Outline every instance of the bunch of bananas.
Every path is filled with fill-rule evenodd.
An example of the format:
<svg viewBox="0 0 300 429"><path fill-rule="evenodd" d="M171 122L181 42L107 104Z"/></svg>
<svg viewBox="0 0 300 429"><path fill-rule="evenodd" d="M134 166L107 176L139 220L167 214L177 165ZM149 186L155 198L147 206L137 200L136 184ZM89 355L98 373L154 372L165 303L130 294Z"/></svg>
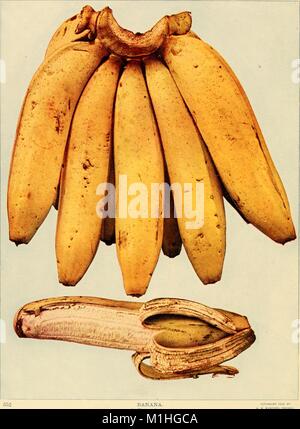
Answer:
<svg viewBox="0 0 300 429"><path fill-rule="evenodd" d="M87 5L80 13L62 24L51 39L44 61L32 79L21 110L11 165L8 193L9 238L17 244L29 242L45 219L52 205L58 208L56 247L59 282L74 286L83 276L94 258L100 239L108 244L115 242L126 294L139 296L145 293L162 248L166 255L173 257L180 254L182 243L199 278L206 284L220 281L225 253L225 218L223 196L232 204L246 221L251 223L273 240L282 244L296 238L287 197L248 99L232 70L218 53L191 31L191 15L187 12L162 18L151 30L143 34L135 34L120 27L108 7L97 13ZM197 182L204 185L204 224L196 228L187 228L188 218L184 215L176 218L173 209L170 217L164 217L164 196L160 193L156 217L128 217L119 215L120 177L126 175L128 185L140 183L150 191L152 183L192 184L191 193L195 192ZM103 219L96 213L98 185L108 181L116 185L115 216ZM174 197L175 210L179 209Z"/></svg>

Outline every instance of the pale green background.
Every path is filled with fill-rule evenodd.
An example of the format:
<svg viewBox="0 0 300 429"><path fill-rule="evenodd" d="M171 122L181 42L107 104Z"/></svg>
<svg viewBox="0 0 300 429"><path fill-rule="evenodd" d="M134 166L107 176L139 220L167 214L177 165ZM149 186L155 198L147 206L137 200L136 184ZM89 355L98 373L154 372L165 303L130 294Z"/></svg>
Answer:
<svg viewBox="0 0 300 429"><path fill-rule="evenodd" d="M196 276L184 252L174 260L161 256L145 299L167 296L187 298L247 315L257 335L255 345L231 362L241 372L234 378L204 376L196 380L154 382L141 378L133 367L129 352L95 348L76 344L19 339L13 331L12 322L15 311L26 302L50 296L67 295L92 295L116 299L126 299L114 248L101 245L94 261L84 279L74 288L65 288L57 283L54 248L56 213L54 209L29 245L16 247L7 240L6 191L8 170L17 119L22 100L32 75L42 60L49 38L61 22L79 11L85 2L77 1L7 1L1 3L1 56L6 62L7 82L1 85L2 216L1 227L1 249L2 253L1 290L2 319L6 322L6 342L1 349L1 397L7 399L134 399L138 401L173 399L181 400L212 399L241 400L296 399L298 395L298 345L292 342L292 322L298 318L297 241L283 246L276 244L253 227L246 224L233 209L226 204L228 244L222 281L215 285L203 286ZM298 86L291 79L291 62L299 57L298 34L298 2L218 2L195 1L191 2L158 1L154 2L109 1L115 16L121 25L134 31L145 31L164 15L190 9L193 16L193 30L222 53L238 75L251 101L289 196L295 223L297 223L298 189ZM89 2L98 10L108 4L101 2Z"/></svg>

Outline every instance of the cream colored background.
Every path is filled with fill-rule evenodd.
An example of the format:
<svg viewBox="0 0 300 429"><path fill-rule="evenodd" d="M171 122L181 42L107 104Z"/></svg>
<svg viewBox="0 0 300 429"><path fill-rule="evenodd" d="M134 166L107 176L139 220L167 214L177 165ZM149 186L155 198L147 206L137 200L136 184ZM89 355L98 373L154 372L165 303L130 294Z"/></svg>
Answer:
<svg viewBox="0 0 300 429"><path fill-rule="evenodd" d="M76 288L65 288L57 283L54 248L55 222L56 214L53 210L30 244L16 248L7 238L6 199L7 175L17 119L22 100L33 73L41 62L49 38L61 22L79 11L86 2L76 1L1 1L1 56L6 62L7 82L1 85L2 218L1 225L2 279L1 290L1 317L6 323L6 343L1 345L1 397L7 399L105 399L113 406L112 400L123 399L133 400L133 404L153 400L231 400L236 406L239 400L290 400L298 398L298 345L292 342L292 321L298 318L297 241L283 246L276 244L252 227L246 224L233 209L226 204L228 244L222 281L213 286L203 286L196 276L184 252L174 260L161 256L145 300L163 296L183 297L247 315L257 335L255 345L231 362L241 372L234 378L204 376L196 380L157 382L146 380L138 376L131 362L130 352L103 349L68 343L17 339L12 327L13 316L18 307L30 301L50 296L67 295L92 295L116 299L125 299L114 247L101 246L92 265L84 278ZM191 10L193 18L193 30L221 52L236 72L249 96L290 199L294 220L297 225L298 167L298 86L291 81L291 61L299 56L298 35L298 2L196 1L190 2L161 1L150 2L112 1L106 2L88 2L98 10L109 3L121 25L134 31L146 31L162 16L184 10ZM185 407L192 402L179 402Z"/></svg>

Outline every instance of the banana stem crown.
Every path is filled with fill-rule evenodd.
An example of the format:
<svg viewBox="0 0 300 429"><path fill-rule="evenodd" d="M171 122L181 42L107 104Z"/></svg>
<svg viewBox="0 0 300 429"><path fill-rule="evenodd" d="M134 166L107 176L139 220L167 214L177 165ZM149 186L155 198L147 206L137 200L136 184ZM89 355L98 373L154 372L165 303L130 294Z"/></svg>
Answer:
<svg viewBox="0 0 300 429"><path fill-rule="evenodd" d="M190 12L184 12L164 17L156 23L152 29L144 33L134 33L121 27L113 16L112 10L106 6L102 11L96 12L91 6L85 6L81 11L79 24L76 29L76 34L79 34L88 29L90 32L88 37L91 40L97 37L108 51L119 56L129 58L145 57L152 54L158 50L168 36L173 35L184 35L190 30L192 21Z"/></svg>

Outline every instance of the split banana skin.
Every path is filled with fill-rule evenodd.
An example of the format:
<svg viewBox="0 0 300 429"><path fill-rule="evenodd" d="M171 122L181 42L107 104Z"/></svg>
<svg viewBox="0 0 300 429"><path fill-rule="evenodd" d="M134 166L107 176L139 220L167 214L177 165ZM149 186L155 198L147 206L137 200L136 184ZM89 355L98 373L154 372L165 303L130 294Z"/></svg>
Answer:
<svg viewBox="0 0 300 429"><path fill-rule="evenodd" d="M233 367L220 365L226 361L233 358L246 349L255 341L255 335L248 322L246 317L222 310L217 310L192 301L170 298L156 299L143 304L88 297L62 297L42 300L25 305L16 315L14 324L17 335L21 337L68 341L90 345L136 351L132 358L139 373L147 378L158 379L173 379L193 377L204 374L224 374L233 376L239 372ZM144 362L150 359L150 365Z"/></svg>
<svg viewBox="0 0 300 429"><path fill-rule="evenodd" d="M18 244L28 244L54 205L57 209L56 251L59 282L68 285L76 285L84 275L93 260L100 241L109 245L115 243L125 290L128 295L141 296L146 292L161 250L171 258L179 254L183 245L195 271L204 284L215 283L221 279L226 243L226 226L223 196L233 205L243 218L276 242L283 244L296 238L287 196L245 92L231 68L215 50L191 31L191 14L186 12L164 17L150 30L143 34L135 34L120 27L114 18L110 7L97 12L87 5L80 13L64 22L51 39L43 62L31 80L21 111L11 163L8 192L9 239ZM161 299L142 304L110 301L97 298L74 297L43 300L25 305L16 315L15 326L17 334L22 337L62 340L137 351L132 359L140 373L147 377L161 379L189 377L206 373L234 375L238 370L219 364L234 357L253 343L255 336L245 317L221 310L214 310L197 303L174 299ZM150 190L152 183L189 183L193 186L202 181L205 191L204 224L196 229L187 229L185 216L164 218L163 195L159 202L159 216L155 218L122 218L118 215L119 175L126 175L129 183L142 183ZM100 218L95 211L99 197L96 193L97 186L108 181L116 186L115 218ZM148 357L152 361L150 366L144 362ZM176 201L170 201L176 210Z"/></svg>

